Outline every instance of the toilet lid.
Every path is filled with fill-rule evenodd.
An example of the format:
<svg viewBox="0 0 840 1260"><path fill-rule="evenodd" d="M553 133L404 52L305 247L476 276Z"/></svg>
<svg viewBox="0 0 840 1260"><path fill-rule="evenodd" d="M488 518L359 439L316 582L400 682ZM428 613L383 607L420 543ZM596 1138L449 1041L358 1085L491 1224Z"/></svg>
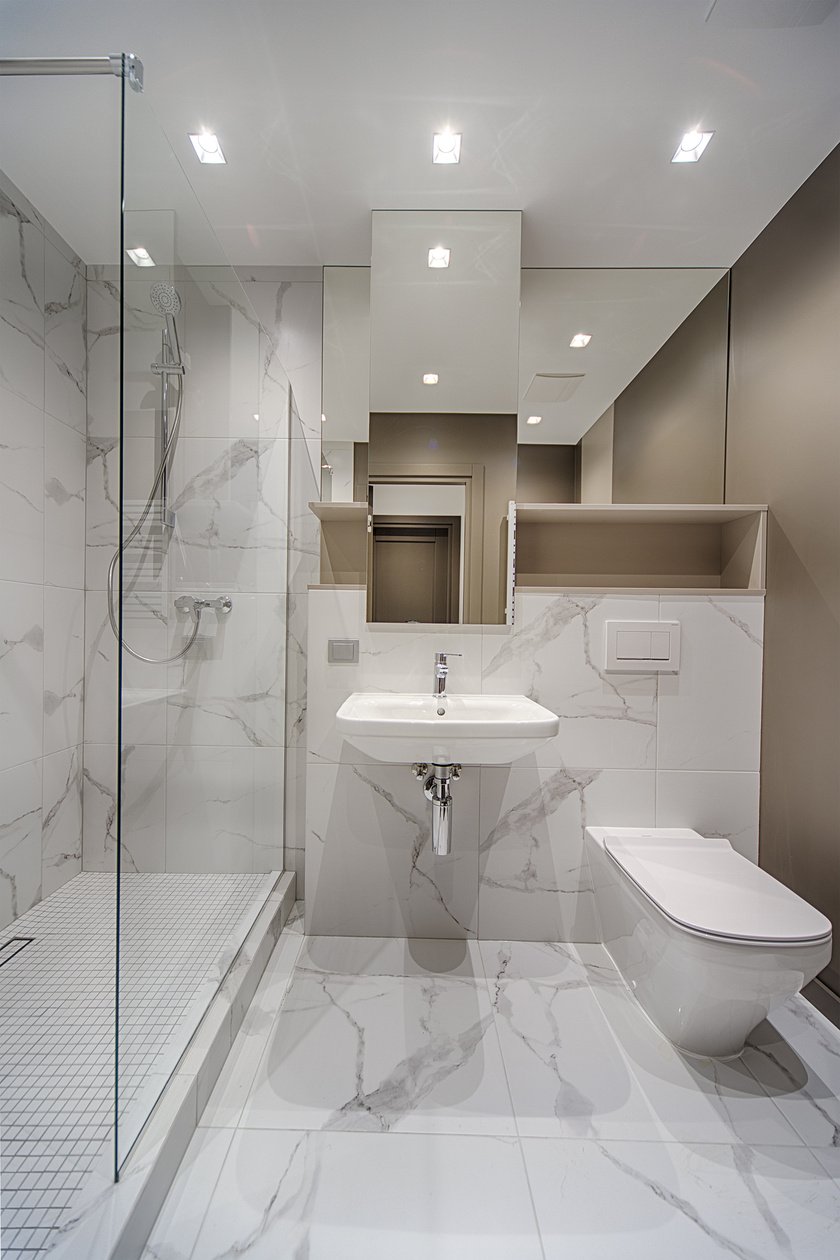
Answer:
<svg viewBox="0 0 840 1260"><path fill-rule="evenodd" d="M832 933L829 920L787 887L734 851L726 839L696 837L692 840L654 834L630 837L608 834L603 843L610 856L669 919L698 933L740 940L787 943L823 940Z"/></svg>

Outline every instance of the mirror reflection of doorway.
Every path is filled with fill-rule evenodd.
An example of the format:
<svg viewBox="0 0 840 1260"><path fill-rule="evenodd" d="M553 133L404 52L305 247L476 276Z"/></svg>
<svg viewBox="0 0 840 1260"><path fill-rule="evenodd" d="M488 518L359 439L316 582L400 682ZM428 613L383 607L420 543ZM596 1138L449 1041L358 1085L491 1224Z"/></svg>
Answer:
<svg viewBox="0 0 840 1260"><path fill-rule="evenodd" d="M460 619L460 518L454 517L373 516L370 538L371 552L369 570L373 580L369 582L369 619L378 622L408 622L457 623Z"/></svg>

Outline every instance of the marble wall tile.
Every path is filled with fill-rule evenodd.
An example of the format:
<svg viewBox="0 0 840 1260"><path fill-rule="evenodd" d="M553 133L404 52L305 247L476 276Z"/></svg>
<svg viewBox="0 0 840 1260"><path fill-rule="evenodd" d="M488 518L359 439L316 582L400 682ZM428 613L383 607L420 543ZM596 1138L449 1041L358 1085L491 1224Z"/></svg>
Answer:
<svg viewBox="0 0 840 1260"><path fill-rule="evenodd" d="M42 809L42 894L45 898L82 870L82 825L83 747L79 745L43 757Z"/></svg>
<svg viewBox="0 0 840 1260"><path fill-rule="evenodd" d="M283 813L266 807L262 792L271 790L271 772L256 754L266 751L242 747L194 747L174 747L168 751L166 781L166 870L199 872L252 871L261 859L258 852L272 849ZM277 756L275 770L282 766L282 760Z"/></svg>
<svg viewBox="0 0 840 1260"><path fill-rule="evenodd" d="M320 278L304 280L287 276L261 280L254 276L242 275L243 287L267 334L284 376L290 383L301 414L310 430L316 430L320 422L321 402L322 283Z"/></svg>
<svg viewBox="0 0 840 1260"><path fill-rule="evenodd" d="M89 435L87 441L85 495L86 527L86 590L106 590L108 568L119 538L119 442L116 436Z"/></svg>
<svg viewBox="0 0 840 1260"><path fill-rule="evenodd" d="M41 224L5 192L0 191L0 385L42 410L44 403L44 234Z"/></svg>
<svg viewBox="0 0 840 1260"><path fill-rule="evenodd" d="M661 619L681 622L681 658L679 674L660 676L658 709L658 769L675 770L759 771L760 752L763 619L764 600L761 596L729 597L661 598Z"/></svg>
<svg viewBox="0 0 840 1260"><path fill-rule="evenodd" d="M231 591L286 591L287 516L286 511L288 459L285 443L240 439L230 442L219 439L189 438L180 441L174 467L176 530L177 545L172 554L172 583L182 589L227 589Z"/></svg>
<svg viewBox="0 0 840 1260"><path fill-rule="evenodd" d="M112 743L116 740L118 703L122 706L123 738L127 744L165 744L166 726L168 689L167 665L151 665L124 654L122 697L118 702L116 665L117 645L108 617L106 594L100 591L88 591L86 597L85 634L85 741L96 744ZM124 640L144 656L160 658L167 656L167 646L175 632L167 627L176 622L172 605L173 596L169 596L167 612L157 615L149 612L132 597L127 597L124 612Z"/></svg>
<svg viewBox="0 0 840 1260"><path fill-rule="evenodd" d="M122 755L123 777L123 807L121 823L122 872L166 871L165 853L166 751L164 746L144 745L124 745ZM84 812L83 865L85 870L113 871L115 867L116 825L116 779L117 749L114 743L100 744L86 743L84 750L83 808Z"/></svg>
<svg viewBox="0 0 840 1260"><path fill-rule="evenodd" d="M190 369L185 381L183 432L185 437L256 438L260 435L260 329L255 314L249 310L241 288L236 281L214 278L210 268L193 269L192 275L202 277L197 281L179 280L176 286L185 304L179 328L184 350L190 355Z"/></svg>
<svg viewBox="0 0 840 1260"><path fill-rule="evenodd" d="M44 619L43 586L32 584L0 582L0 696L4 697L0 710L0 770L40 758L43 751Z"/></svg>
<svg viewBox="0 0 840 1260"><path fill-rule="evenodd" d="M119 372L120 289L117 268L93 266L87 269L86 345L87 349L87 431L89 438L115 439L119 431Z"/></svg>
<svg viewBox="0 0 840 1260"><path fill-rule="evenodd" d="M287 869L284 859L284 749L275 747L253 748L254 803L253 846L251 870L255 872L267 872Z"/></svg>
<svg viewBox="0 0 840 1260"><path fill-rule="evenodd" d="M19 396L0 386L0 512L0 579L36 583L43 582L44 560L44 420L42 412Z"/></svg>
<svg viewBox="0 0 840 1260"><path fill-rule="evenodd" d="M691 827L704 836L724 836L741 855L756 863L758 859L760 775L756 772L660 771L657 775L656 826L661 827Z"/></svg>
<svg viewBox="0 0 840 1260"><path fill-rule="evenodd" d="M479 934L484 939L593 942L600 939L593 889L585 854L584 835L587 825L653 826L655 815L655 776L653 771L626 771L514 766L481 768L481 790L479 884Z"/></svg>
<svg viewBox="0 0 840 1260"><path fill-rule="evenodd" d="M40 900L42 875L41 854L42 766L41 760L30 760L0 773L0 928L5 927Z"/></svg>
<svg viewBox="0 0 840 1260"><path fill-rule="evenodd" d="M86 441L75 429L46 414L44 421L44 578L45 584L83 589L85 584L85 556L86 534L85 505L86 470Z"/></svg>
<svg viewBox="0 0 840 1260"><path fill-rule="evenodd" d="M221 617L211 610L202 613L200 636L185 658L168 666L167 742L171 745L283 746L285 735L285 596L236 593L231 613Z"/></svg>
<svg viewBox="0 0 840 1260"><path fill-rule="evenodd" d="M82 435L86 433L86 368L87 360L85 334L86 312L86 281L84 264L77 258L71 260L48 238L45 243L45 411L69 425Z"/></svg>
<svg viewBox="0 0 840 1260"><path fill-rule="evenodd" d="M50 754L63 749L74 748L83 741L84 662L85 658L84 637L85 591L48 586L44 590L44 648L43 725L44 753Z"/></svg>
<svg viewBox="0 0 840 1260"><path fill-rule="evenodd" d="M516 626L507 636L489 635L484 639L483 692L523 692L560 715L560 734L536 753L539 764L615 768L653 768L656 756L656 679L654 675L605 673L605 622L609 619L659 619L658 598L531 594L517 597Z"/></svg>
<svg viewBox="0 0 840 1260"><path fill-rule="evenodd" d="M307 780L307 839L306 844L307 932L354 936L404 936L462 938L477 934L478 797L479 774L468 768L454 787L452 854L446 858L435 857L431 848L431 815L421 787L406 766L310 765Z"/></svg>
<svg viewBox="0 0 840 1260"><path fill-rule="evenodd" d="M264 439L287 439L290 434L290 401L291 397L289 381L271 340L265 332L261 330L259 344L260 368L259 391L259 435Z"/></svg>
<svg viewBox="0 0 840 1260"><path fill-rule="evenodd" d="M296 437L289 444L290 473L289 484L288 551L288 588L290 592L304 593L310 585L319 581L320 565L320 523L309 508L309 503L320 499L320 460L313 466L308 445Z"/></svg>

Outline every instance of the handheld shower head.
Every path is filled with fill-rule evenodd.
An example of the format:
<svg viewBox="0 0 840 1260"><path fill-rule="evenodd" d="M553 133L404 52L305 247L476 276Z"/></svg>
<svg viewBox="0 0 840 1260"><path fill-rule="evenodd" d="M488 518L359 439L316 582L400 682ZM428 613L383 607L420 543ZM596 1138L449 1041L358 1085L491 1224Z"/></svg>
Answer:
<svg viewBox="0 0 840 1260"><path fill-rule="evenodd" d="M164 281L157 281L150 287L150 299L156 311L163 316L174 316L180 313L182 306L181 298L174 286Z"/></svg>
<svg viewBox="0 0 840 1260"><path fill-rule="evenodd" d="M172 284L164 281L157 281L150 287L150 300L155 310L165 318L170 350L178 366L182 363L182 358L175 317L180 313L182 306L180 295Z"/></svg>

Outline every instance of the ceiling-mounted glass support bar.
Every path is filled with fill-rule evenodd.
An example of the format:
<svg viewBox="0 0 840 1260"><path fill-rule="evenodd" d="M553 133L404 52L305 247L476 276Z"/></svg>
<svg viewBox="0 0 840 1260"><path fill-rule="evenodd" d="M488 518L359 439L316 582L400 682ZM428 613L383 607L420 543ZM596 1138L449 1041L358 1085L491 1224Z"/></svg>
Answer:
<svg viewBox="0 0 840 1260"><path fill-rule="evenodd" d="M138 92L143 91L143 64L134 54L116 54L112 56L72 58L67 57L45 58L22 58L0 59L0 76L77 75L109 74L127 78L131 87Z"/></svg>

